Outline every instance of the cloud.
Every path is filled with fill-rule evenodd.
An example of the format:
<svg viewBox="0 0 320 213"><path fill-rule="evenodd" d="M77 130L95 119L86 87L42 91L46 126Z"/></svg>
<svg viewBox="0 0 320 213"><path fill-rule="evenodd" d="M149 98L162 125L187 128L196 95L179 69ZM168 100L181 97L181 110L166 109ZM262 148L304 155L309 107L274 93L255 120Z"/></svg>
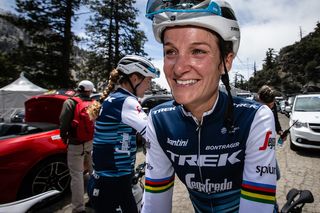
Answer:
<svg viewBox="0 0 320 213"><path fill-rule="evenodd" d="M250 0L228 0L235 12L241 29L241 38L240 47L237 58L234 61L232 72L230 72L230 78L232 82L236 73L242 74L247 79L252 75L255 62L258 70L262 68L263 60L265 59L267 48L273 48L276 52L287 45L291 45L300 40L300 28L303 36L313 31L320 19L319 13L320 9L320 0L307 0L303 1L299 0L270 0L266 1ZM139 0L136 4L137 8L141 11L138 20L142 23L140 25L148 37L148 41L145 45L145 51L154 59L154 63L161 62L161 69L162 67L162 46L155 41L152 31L152 25L151 21L144 17L147 0ZM158 81L163 82L164 78Z"/></svg>
<svg viewBox="0 0 320 213"><path fill-rule="evenodd" d="M165 75L163 71L163 61L162 59L158 59L156 60L152 60L152 62L156 67L160 69L160 77L155 79L155 82L161 86L163 88L168 89L166 90L170 91L170 88L166 80Z"/></svg>

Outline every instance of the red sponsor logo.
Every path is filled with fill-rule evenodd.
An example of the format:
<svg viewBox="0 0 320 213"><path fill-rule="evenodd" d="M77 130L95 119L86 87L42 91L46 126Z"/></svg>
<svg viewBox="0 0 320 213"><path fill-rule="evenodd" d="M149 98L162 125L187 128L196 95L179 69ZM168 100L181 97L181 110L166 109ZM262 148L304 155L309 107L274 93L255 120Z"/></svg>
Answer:
<svg viewBox="0 0 320 213"><path fill-rule="evenodd" d="M138 114L142 111L141 106L136 106L136 110L138 111Z"/></svg>
<svg viewBox="0 0 320 213"><path fill-rule="evenodd" d="M259 146L259 150L266 150L268 146L269 140L272 133L272 131L268 131L266 134L265 138L264 143L260 148Z"/></svg>

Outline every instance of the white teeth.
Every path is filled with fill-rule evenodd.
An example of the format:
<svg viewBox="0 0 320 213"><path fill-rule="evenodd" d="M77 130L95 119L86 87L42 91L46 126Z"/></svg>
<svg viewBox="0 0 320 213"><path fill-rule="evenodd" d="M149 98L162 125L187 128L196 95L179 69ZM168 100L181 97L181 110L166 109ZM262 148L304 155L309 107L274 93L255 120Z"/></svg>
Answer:
<svg viewBox="0 0 320 213"><path fill-rule="evenodd" d="M177 80L177 83L183 85L193 84L197 82L197 80Z"/></svg>

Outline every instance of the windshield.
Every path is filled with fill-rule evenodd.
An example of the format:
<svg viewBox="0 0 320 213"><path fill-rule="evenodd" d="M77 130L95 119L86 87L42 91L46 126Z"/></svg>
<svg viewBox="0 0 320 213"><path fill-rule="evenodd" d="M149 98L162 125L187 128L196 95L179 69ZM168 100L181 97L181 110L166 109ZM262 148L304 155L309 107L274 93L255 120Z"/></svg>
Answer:
<svg viewBox="0 0 320 213"><path fill-rule="evenodd" d="M297 97L296 100L294 108L294 111L302 111L311 112L320 111L320 94L319 96L301 97Z"/></svg>

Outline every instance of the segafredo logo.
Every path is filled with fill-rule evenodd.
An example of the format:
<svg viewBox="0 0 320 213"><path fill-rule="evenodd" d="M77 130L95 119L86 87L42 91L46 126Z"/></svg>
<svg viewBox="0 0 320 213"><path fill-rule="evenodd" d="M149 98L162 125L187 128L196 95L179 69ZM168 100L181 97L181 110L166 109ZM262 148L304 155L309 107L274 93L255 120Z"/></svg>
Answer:
<svg viewBox="0 0 320 213"><path fill-rule="evenodd" d="M232 181L228 181L228 180L226 177L223 182L217 183L211 182L211 179L205 179L204 182L200 182L195 180L195 174L188 174L185 176L186 184L190 189L194 189L201 192L211 193L220 192L227 190L232 189Z"/></svg>
<svg viewBox="0 0 320 213"><path fill-rule="evenodd" d="M173 140L169 138L167 138L167 143L173 146L177 146L182 147L180 146L184 147L188 145L188 139L186 140L181 139L175 140Z"/></svg>
<svg viewBox="0 0 320 213"><path fill-rule="evenodd" d="M272 136L272 132L271 131L267 131L266 134L264 142L262 146L258 148L260 149L259 150L263 151L267 149L269 147L270 149L274 149L275 147L275 139L274 137L270 137Z"/></svg>

